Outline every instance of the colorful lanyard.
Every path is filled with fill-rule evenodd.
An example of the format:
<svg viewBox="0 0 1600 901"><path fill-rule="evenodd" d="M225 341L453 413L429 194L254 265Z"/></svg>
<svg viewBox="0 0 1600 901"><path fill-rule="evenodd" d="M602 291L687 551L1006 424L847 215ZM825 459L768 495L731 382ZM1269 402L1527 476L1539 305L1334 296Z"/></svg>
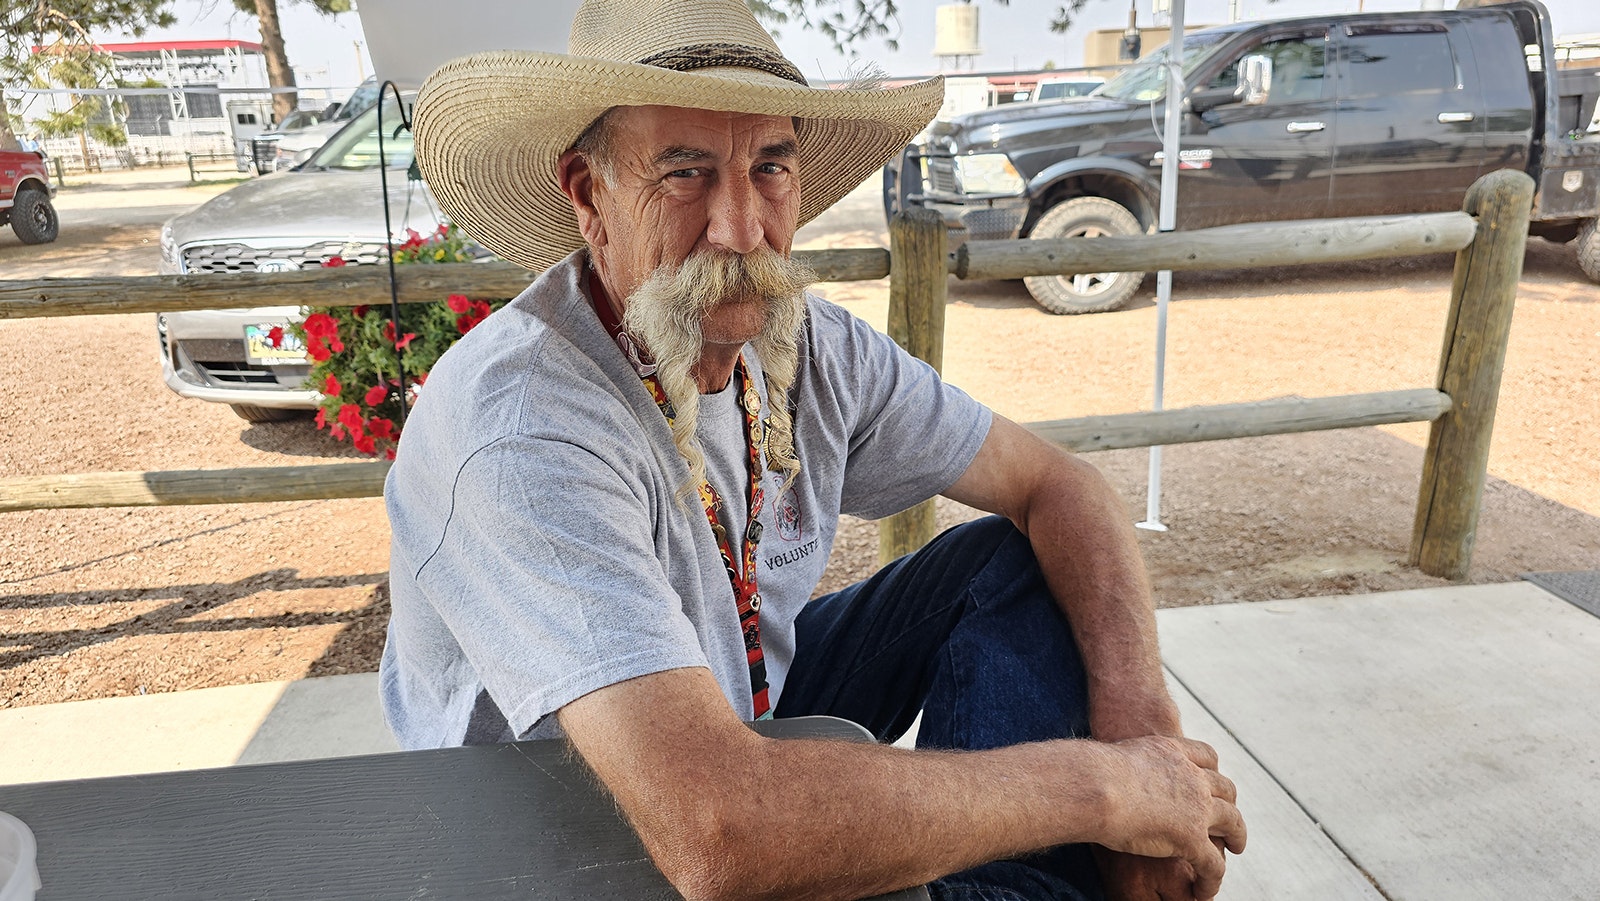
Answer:
<svg viewBox="0 0 1600 901"><path fill-rule="evenodd" d="M762 602L757 583L756 550L764 530L759 518L765 494L760 484L762 470L760 450L764 442L764 424L759 417L761 399L741 353L734 370L739 386L741 406L743 410L749 484L747 526L741 538L741 553L735 558L727 528L722 522L723 500L707 480L702 480L698 491L706 517L714 535L735 597L750 673L755 715L757 719L771 719L769 690L760 637L760 610ZM654 373L654 366L623 329L609 303L601 297L595 280L591 278L591 294L595 309L602 323L639 373L643 383L671 426L675 418L675 411Z"/></svg>

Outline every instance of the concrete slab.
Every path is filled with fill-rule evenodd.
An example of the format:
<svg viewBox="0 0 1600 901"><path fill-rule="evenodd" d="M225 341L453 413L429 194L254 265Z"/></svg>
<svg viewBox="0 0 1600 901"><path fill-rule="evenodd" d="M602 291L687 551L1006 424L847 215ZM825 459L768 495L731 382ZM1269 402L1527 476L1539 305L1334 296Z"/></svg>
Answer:
<svg viewBox="0 0 1600 901"><path fill-rule="evenodd" d="M1158 615L1165 660L1176 676L1390 899L1590 899L1600 883L1600 861L1592 853L1594 824L1600 821L1600 711L1593 703L1593 686L1600 683L1600 620L1526 582L1371 595L1166 610Z"/></svg>
<svg viewBox="0 0 1600 901"><path fill-rule="evenodd" d="M387 752L398 749L378 710L376 673L291 682L274 682L0 710L0 785L229 766L236 764Z"/></svg>
<svg viewBox="0 0 1600 901"><path fill-rule="evenodd" d="M1218 752L1221 769L1238 786L1240 808L1249 829L1249 841L1244 855L1228 856L1227 873L1217 901L1283 901L1288 898L1321 901L1384 901L1382 896L1286 791L1181 684L1169 675L1168 684L1181 711L1185 734L1211 744Z"/></svg>

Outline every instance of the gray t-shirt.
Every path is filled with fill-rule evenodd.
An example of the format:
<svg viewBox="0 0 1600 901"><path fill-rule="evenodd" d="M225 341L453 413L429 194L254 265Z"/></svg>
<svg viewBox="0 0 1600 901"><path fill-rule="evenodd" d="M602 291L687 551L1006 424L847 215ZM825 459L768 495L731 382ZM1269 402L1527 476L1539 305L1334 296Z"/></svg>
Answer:
<svg viewBox="0 0 1600 901"><path fill-rule="evenodd" d="M689 475L658 406L595 316L582 282L582 251L557 266L460 340L435 366L410 417L385 493L392 529L391 570L392 615L380 671L383 702L391 727L405 748L433 747L559 735L553 712L589 692L630 678L675 668L708 667L741 718L753 716L750 678L732 588L699 500L677 494ZM987 436L992 414L884 336L837 306L809 295L797 375L790 393L801 476L779 499L779 475L767 472L758 558L762 640L774 707L794 652L793 623L824 571L841 511L874 519L896 512L947 489L965 470ZM747 481L743 425L736 385L704 397L699 429L712 481L743 528ZM747 347L745 357L769 410L758 357Z"/></svg>

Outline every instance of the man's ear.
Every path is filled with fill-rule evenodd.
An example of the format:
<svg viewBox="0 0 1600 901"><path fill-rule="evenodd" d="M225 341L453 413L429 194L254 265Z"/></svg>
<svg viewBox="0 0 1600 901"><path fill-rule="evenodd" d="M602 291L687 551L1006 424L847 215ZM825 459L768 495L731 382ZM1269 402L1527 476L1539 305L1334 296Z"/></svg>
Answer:
<svg viewBox="0 0 1600 901"><path fill-rule="evenodd" d="M559 188L569 198L577 218L580 234L590 247L603 247L606 242L604 223L594 202L594 193L597 181L596 175L585 156L577 150L568 150L557 161L557 172Z"/></svg>

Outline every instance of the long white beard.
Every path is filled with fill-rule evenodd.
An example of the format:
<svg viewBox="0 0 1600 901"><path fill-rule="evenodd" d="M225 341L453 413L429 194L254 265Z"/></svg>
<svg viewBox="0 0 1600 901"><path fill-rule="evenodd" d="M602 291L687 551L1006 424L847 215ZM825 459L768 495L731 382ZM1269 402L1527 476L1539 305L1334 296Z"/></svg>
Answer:
<svg viewBox="0 0 1600 901"><path fill-rule="evenodd" d="M704 456L696 434L700 393L691 371L701 355L704 340L702 326L705 317L719 304L760 299L766 304L763 328L751 342L761 360L770 407L765 437L767 467L784 475L783 490L789 488L801 469L794 447L792 412L787 397L796 375L799 333L805 314L804 289L816 279L806 267L766 247L749 254L695 253L677 267L662 266L629 297L625 307L624 328L651 353L657 368L655 375L675 412L671 429L675 445L690 469L690 481L680 490L692 493L705 478Z"/></svg>

